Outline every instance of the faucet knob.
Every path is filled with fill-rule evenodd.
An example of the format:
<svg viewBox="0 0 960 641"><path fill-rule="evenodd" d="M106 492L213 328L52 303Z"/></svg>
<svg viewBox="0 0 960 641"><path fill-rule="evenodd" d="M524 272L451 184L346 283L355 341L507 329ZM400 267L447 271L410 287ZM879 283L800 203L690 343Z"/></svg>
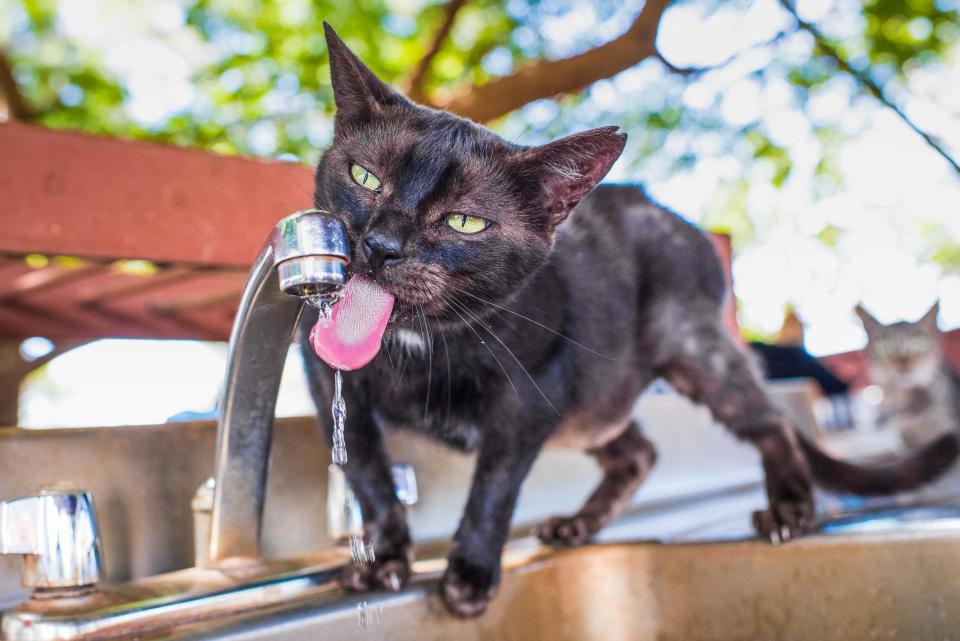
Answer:
<svg viewBox="0 0 960 641"><path fill-rule="evenodd" d="M352 536L359 536L363 534L363 521L360 504L342 470L337 464L331 464L328 468L327 531L328 537L333 540L342 540ZM415 470L411 465L404 463L392 464L390 469L395 495L404 506L413 506L418 502L419 496Z"/></svg>
<svg viewBox="0 0 960 641"><path fill-rule="evenodd" d="M43 488L38 495L0 502L0 554L23 555L22 583L26 587L48 589L84 587L95 584L100 578L102 554L92 497L90 493L66 484L59 484Z"/></svg>

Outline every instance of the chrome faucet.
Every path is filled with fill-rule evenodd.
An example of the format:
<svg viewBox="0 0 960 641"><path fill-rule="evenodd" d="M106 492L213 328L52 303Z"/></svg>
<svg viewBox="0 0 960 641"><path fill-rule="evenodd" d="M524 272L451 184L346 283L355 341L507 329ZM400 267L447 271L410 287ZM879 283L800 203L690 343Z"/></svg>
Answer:
<svg viewBox="0 0 960 641"><path fill-rule="evenodd" d="M262 561L259 540L274 412L283 366L304 301L329 297L346 284L350 245L342 222L324 211L310 210L295 213L277 223L248 276L230 339L222 405L218 427L215 481L203 483L194 499L195 535L206 554L197 554L199 565L164 575L118 584L97 584L101 566L100 545L90 495L75 489L52 488L35 497L0 503L0 552L24 555L24 584L36 588L31 599L3 613L0 636L5 641L34 641L131 638L142 632L156 633L190 621L215 621L220 617L258 610L326 590L349 557L349 551L333 547L304 558Z"/></svg>
<svg viewBox="0 0 960 641"><path fill-rule="evenodd" d="M91 494L67 484L58 484L42 489L38 495L0 502L0 554L23 555L22 586L38 590L72 590L93 586L100 578L102 563L102 552Z"/></svg>
<svg viewBox="0 0 960 641"><path fill-rule="evenodd" d="M304 301L334 294L345 285L350 258L349 242L343 222L322 210L303 210L287 216L276 224L253 266L243 292L230 338L222 404L218 427L215 480L211 507L194 509L209 514L209 547L206 559L210 564L228 558L260 559L259 539L275 405L284 363ZM53 487L36 496L0 503L0 553L25 555L24 586L41 588L72 587L97 583L101 556L90 495L78 490Z"/></svg>
<svg viewBox="0 0 960 641"><path fill-rule="evenodd" d="M345 285L347 265L350 261L349 242L343 222L321 210L306 210L288 216L277 224L253 266L244 289L230 338L222 403L218 429L214 495L210 531L208 563L237 558L259 559L262 516L275 406L283 367L296 324L305 300L335 293Z"/></svg>

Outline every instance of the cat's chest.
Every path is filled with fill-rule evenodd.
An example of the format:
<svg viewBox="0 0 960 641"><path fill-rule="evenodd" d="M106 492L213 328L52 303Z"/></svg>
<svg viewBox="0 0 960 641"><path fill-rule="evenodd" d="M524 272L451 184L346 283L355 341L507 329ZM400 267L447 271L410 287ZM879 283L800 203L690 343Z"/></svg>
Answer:
<svg viewBox="0 0 960 641"><path fill-rule="evenodd" d="M368 397L372 414L380 429L393 430L405 429L429 434L458 449L471 450L477 446L483 426L483 406L488 408L494 400L480 380L460 374L454 367L447 371L445 362L432 368L428 362L426 372L421 362L394 363L389 372L371 381Z"/></svg>
<svg viewBox="0 0 960 641"><path fill-rule="evenodd" d="M938 435L956 430L958 421L956 400L953 396L955 392L949 380L942 377L925 386L896 388L891 386L886 389L882 408L909 445L921 445Z"/></svg>
<svg viewBox="0 0 960 641"><path fill-rule="evenodd" d="M372 415L380 430L407 430L423 433L435 438L456 449L469 452L475 450L479 444L483 428L479 422L455 412L446 413L443 409L419 414L385 403L372 406Z"/></svg>

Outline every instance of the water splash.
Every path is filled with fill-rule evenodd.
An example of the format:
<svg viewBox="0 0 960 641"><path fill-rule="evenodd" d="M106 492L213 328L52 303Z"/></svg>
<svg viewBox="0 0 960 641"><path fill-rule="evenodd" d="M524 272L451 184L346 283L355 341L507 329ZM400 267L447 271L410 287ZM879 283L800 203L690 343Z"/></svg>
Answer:
<svg viewBox="0 0 960 641"><path fill-rule="evenodd" d="M346 406L342 392L342 372L338 369L335 373L335 385L332 406L333 430L332 459L335 464L342 467L346 464L348 459L345 438Z"/></svg>
<svg viewBox="0 0 960 641"><path fill-rule="evenodd" d="M368 628L372 626L381 624L383 619L383 613L382 606L371 607L366 601L360 601L357 606L358 625L362 628Z"/></svg>
<svg viewBox="0 0 960 641"><path fill-rule="evenodd" d="M320 320L327 320L331 318L334 305L341 299L341 292L337 291L331 293L310 295L305 297L306 303L319 312Z"/></svg>
<svg viewBox="0 0 960 641"><path fill-rule="evenodd" d="M400 590L401 584L399 575L395 572L391 572L388 576L391 588L394 592L398 592Z"/></svg>
<svg viewBox="0 0 960 641"><path fill-rule="evenodd" d="M349 540L349 545L352 559L354 564L361 565L369 565L375 562L376 556L372 543L365 540L362 535L350 535Z"/></svg>
<svg viewBox="0 0 960 641"><path fill-rule="evenodd" d="M336 370L334 376L334 392L331 411L333 420L332 459L334 464L343 467L348 461L347 450L345 438L346 406L343 396L342 371ZM348 537L352 562L356 565L369 565L374 563L376 558L374 547L363 535L352 534ZM362 629L382 622L382 607L372 611L365 600L358 603L358 623ZM345 517L344 522L351 523L352 509L349 497L344 502L343 508ZM335 299L326 307L317 307L322 317L328 317ZM399 577L393 575L390 580L395 592L400 589ZM314 299L308 299L311 305L316 307ZM317 304L324 305L325 301L320 299Z"/></svg>

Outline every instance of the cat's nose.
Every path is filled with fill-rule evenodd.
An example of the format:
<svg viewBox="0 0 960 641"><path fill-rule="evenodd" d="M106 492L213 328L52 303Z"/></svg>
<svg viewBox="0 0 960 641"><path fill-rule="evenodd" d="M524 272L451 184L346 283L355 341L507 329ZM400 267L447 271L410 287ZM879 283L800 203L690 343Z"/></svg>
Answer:
<svg viewBox="0 0 960 641"><path fill-rule="evenodd" d="M401 241L394 236L388 234L375 232L366 235L363 240L363 249L366 256L372 267L377 269L397 263L401 261L403 257Z"/></svg>

